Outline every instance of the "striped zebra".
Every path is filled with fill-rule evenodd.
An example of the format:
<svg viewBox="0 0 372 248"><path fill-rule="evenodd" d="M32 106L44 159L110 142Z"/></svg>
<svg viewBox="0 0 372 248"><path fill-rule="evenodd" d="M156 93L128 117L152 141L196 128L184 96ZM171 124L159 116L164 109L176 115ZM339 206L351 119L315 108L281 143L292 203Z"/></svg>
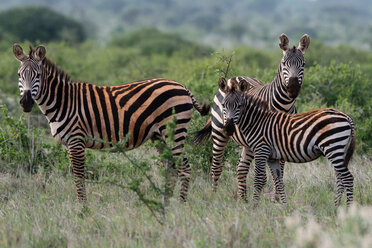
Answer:
<svg viewBox="0 0 372 248"><path fill-rule="evenodd" d="M288 37L283 33L280 37L280 41L279 45L283 52L283 56L279 65L278 71L274 79L270 84L264 84L256 79L245 77L235 77L228 80L239 85L239 82L248 82L248 86L246 90L247 94L255 95L266 101L271 109L275 111L282 111L290 113L297 113L294 104L302 85L303 80L305 63L304 54L310 43L310 39L307 34L303 35L299 42L298 49L294 46L290 49ZM222 102L226 94L219 89L215 96L212 108L211 117L203 128L195 134L195 140L198 145L206 138L211 135L213 143L213 153L212 166L211 170L213 187L216 190L218 180L222 172L222 161L225 148L229 139L229 135L227 135L223 128L223 123ZM232 137L235 142L243 147L240 158L237 165L238 195L240 199L246 199L246 180L250 167L251 162L254 158L253 153L245 141L240 137L243 135L237 135ZM281 168L283 174L284 161L281 161ZM275 194L275 198L278 199L278 194ZM220 80L226 80L222 78Z"/></svg>
<svg viewBox="0 0 372 248"><path fill-rule="evenodd" d="M183 156L185 139L194 106L203 116L209 112L209 106L199 106L192 94L186 87L177 82L165 79L154 79L136 82L110 87L98 86L84 82L75 82L71 80L67 73L60 69L51 61L45 57L46 49L42 46L38 46L35 50L30 47L30 52L27 57L20 45L14 44L13 49L14 55L21 63L18 71L20 92L21 96L20 104L24 112L30 112L35 101L49 122L53 137L67 148L72 165L78 200L82 202L87 201L84 181L85 177L84 165L86 148L97 149L107 148L129 136L125 146L128 150L138 147L148 140L164 140L166 131L165 123L174 116L177 118L174 139L173 156ZM185 201L187 197L191 168L185 155L182 163L179 167L178 174L181 181L180 200ZM173 178L177 175L174 164L171 169Z"/></svg>
<svg viewBox="0 0 372 248"><path fill-rule="evenodd" d="M283 176L280 169L279 160L297 163L302 163L314 160L321 156L325 156L334 167L336 178L337 192L334 205L339 206L343 192L346 190L347 203L348 207L353 202L353 176L347 167L355 149L355 130L353 121L350 116L338 110L330 108L313 110L299 114L291 114L271 110L266 102L256 96L244 94L244 90L249 84L243 80L239 85L234 82L219 85L220 90L226 94L223 103L223 127L226 133L242 140L252 149L256 161L255 172L253 202L257 204L262 188L265 183L265 166L267 162L274 177L275 189L280 195L281 202L286 203L283 180Z"/></svg>

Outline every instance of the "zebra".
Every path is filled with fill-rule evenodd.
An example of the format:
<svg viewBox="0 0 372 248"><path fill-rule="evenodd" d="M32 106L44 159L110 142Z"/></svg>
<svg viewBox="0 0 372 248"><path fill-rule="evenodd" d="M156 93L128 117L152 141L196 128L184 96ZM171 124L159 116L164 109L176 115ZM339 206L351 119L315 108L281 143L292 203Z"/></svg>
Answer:
<svg viewBox="0 0 372 248"><path fill-rule="evenodd" d="M165 123L175 116L177 120L175 129L174 144L172 151L173 156L184 156L178 171L181 182L180 201L186 201L189 184L191 169L186 156L183 155L185 139L192 112L193 107L203 115L209 114L209 105L200 106L190 91L180 83L165 79L158 78L130 83L116 86L99 86L84 82L79 82L71 80L68 74L46 57L46 50L44 46L39 46L34 50L30 45L30 52L27 56L20 45L14 43L13 52L17 60L21 62L18 72L20 95L20 104L24 112L30 112L35 101L49 122L52 136L67 148L71 163L73 168L74 182L76 186L77 197L80 202L87 203L84 175L85 149L106 149L122 140L127 139L125 146L128 150L137 148L149 139L165 141L166 131ZM171 173L174 179L177 175L176 166L172 164Z"/></svg>
<svg viewBox="0 0 372 248"><path fill-rule="evenodd" d="M331 108L317 109L298 114L291 114L279 111L272 111L266 102L256 96L244 94L244 90L249 84L243 80L239 85L234 82L219 85L220 90L226 94L223 103L223 128L228 135L239 136L253 151L256 163L255 169L254 190L253 202L257 205L262 188L265 183L265 166L267 162L274 177L275 187L280 196L282 203L286 204L286 198L284 190L283 175L280 169L279 160L297 163L302 163L314 160L321 156L325 156L335 168L337 191L334 205L339 206L342 195L346 189L347 207L353 202L353 176L349 170L348 165L355 149L355 129L353 120L350 116L336 109Z"/></svg>
<svg viewBox="0 0 372 248"><path fill-rule="evenodd" d="M304 53L308 49L310 42L310 36L305 33L302 37L297 48L294 46L290 49L288 36L281 34L279 46L283 52L283 56L279 65L277 73L273 81L268 84L264 84L258 80L247 77L235 77L228 80L228 82L233 82L237 84L240 82L248 82L246 93L255 95L266 101L271 109L275 111L282 111L290 113L296 113L295 102L301 88L303 82L305 62ZM211 117L202 129L194 134L196 144L200 144L205 139L211 135L213 144L213 155L211 171L213 189L216 190L218 180L222 172L222 160L225 148L230 137L226 133L223 128L223 122L222 103L225 96L225 93L219 89L214 98L211 114ZM252 151L243 139L239 138L243 135L237 135L232 137L235 142L243 147L240 158L237 164L238 195L240 199L246 199L246 179L250 168L250 164L254 157ZM284 169L284 161L280 161L282 174ZM280 197L275 193L275 199ZM223 77L221 81L226 81Z"/></svg>

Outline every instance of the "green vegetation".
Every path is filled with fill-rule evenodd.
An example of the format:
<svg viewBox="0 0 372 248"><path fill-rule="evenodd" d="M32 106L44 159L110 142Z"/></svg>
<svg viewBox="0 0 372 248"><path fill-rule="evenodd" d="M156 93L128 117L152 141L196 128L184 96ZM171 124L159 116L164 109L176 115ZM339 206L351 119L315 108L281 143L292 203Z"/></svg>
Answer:
<svg viewBox="0 0 372 248"><path fill-rule="evenodd" d="M78 3L74 0L55 1L27 0L0 0L0 9L8 9L12 7L20 7L32 5L42 5L50 8L89 25L89 33L92 37L109 40L112 32L128 32L143 27L156 27L166 31L176 32L186 38L221 48L238 44L249 44L256 47L271 47L274 39L284 32L292 38L300 38L304 33L308 33L311 37L322 40L328 44L338 44L342 43L370 50L372 30L371 26L372 6L369 0L330 0L326 1L304 0L247 0L241 1L219 0L186 1L182 0L114 0L106 2L99 0L83 0Z"/></svg>
<svg viewBox="0 0 372 248"><path fill-rule="evenodd" d="M0 39L7 40L11 42L28 41L34 42L37 41L45 42L54 41L65 41L71 43L75 43L84 41L86 37L82 24L81 24L54 11L44 7L28 7L26 8L16 8L6 11L0 13Z"/></svg>
<svg viewBox="0 0 372 248"><path fill-rule="evenodd" d="M163 226L158 223L134 189L139 189L150 199L160 200L158 194L152 192L147 181L136 181L140 173L128 159L132 159L143 165L157 186L163 183L163 172L153 144L149 142L142 147L128 153L128 158L121 154L93 151L87 151L86 169L89 182L87 186L89 211L83 211L75 198L75 189L66 151L50 137L48 124L36 106L30 116L23 114L18 106L19 96L17 73L18 63L13 57L12 44L6 41L0 41L0 101L1 107L0 125L0 247L23 247L104 247L108 246L169 247L179 246L212 247L267 247L274 246L314 247L327 243L329 247L371 245L372 224L370 218L372 195L370 184L372 177L371 157L372 153L372 108L371 83L372 53L344 46L330 47L312 39L309 50L305 55L307 62L303 87L297 105L299 111L328 106L333 106L351 115L356 123L358 152L349 167L355 178L355 201L358 206L346 213L342 208L336 212L333 203L335 192L334 172L324 159L305 164L292 164L287 166L284 179L288 200L287 209L271 201L272 182L268 179L268 186L258 208L254 209L251 203L236 202L237 183L235 177L235 164L239 156L240 149L230 142L225 158L225 167L217 193L213 194L208 172L211 159L211 144L207 143L204 147L194 147L189 136L186 145L186 152L192 167L191 186L188 203L180 204L176 197L179 185L166 210L166 221ZM177 35L167 34L154 29L145 29L114 37L107 45L100 45L90 40L71 46L64 42L49 42L45 44L49 58L70 74L72 78L102 85L113 85L155 77L169 78L184 83L201 103L210 103L218 87L217 82L227 64L221 58L233 55L228 77L244 75L258 78L267 83L274 78L282 53L279 47L263 50L239 46L234 49L219 51L184 40ZM207 119L194 113L189 133L200 129ZM252 197L253 185L253 168L248 179L248 195ZM26 47L30 44L26 42L21 46Z"/></svg>

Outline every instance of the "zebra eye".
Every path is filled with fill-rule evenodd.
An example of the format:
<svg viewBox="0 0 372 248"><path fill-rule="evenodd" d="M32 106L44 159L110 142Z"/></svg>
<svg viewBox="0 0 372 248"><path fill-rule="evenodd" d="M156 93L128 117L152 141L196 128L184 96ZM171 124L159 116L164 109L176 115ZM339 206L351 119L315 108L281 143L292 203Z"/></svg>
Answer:
<svg viewBox="0 0 372 248"><path fill-rule="evenodd" d="M16 73L18 74L18 77L20 77L20 73Z"/></svg>
<svg viewBox="0 0 372 248"><path fill-rule="evenodd" d="M305 62L303 62L302 67L305 67Z"/></svg>

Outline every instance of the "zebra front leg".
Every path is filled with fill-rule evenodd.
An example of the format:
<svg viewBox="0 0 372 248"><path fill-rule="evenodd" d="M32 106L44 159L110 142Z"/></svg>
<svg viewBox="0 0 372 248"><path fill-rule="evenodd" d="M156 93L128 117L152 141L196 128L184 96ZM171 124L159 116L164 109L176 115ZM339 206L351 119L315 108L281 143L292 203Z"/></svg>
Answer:
<svg viewBox="0 0 372 248"><path fill-rule="evenodd" d="M280 196L282 203L286 205L287 202L285 193L283 179L282 170L282 166L281 161L283 160L277 161L279 160L271 160L273 161L268 161L268 164L270 168L271 173L273 177L275 193L275 198Z"/></svg>
<svg viewBox="0 0 372 248"><path fill-rule="evenodd" d="M217 188L219 178L222 172L222 166L224 153L229 137L223 136L222 132L217 134L221 134L217 137L213 130L212 129L213 150L212 166L211 170L212 182L213 191L215 192Z"/></svg>
<svg viewBox="0 0 372 248"><path fill-rule="evenodd" d="M238 199L246 201L246 187L247 176L249 172L251 161L252 163L253 157L253 153L249 147L243 147L243 149L239 160L237 164L237 171L238 191Z"/></svg>
<svg viewBox="0 0 372 248"><path fill-rule="evenodd" d="M260 195L266 179L266 169L265 167L269 157L270 153L270 149L267 145L262 145L256 149L254 153L255 161L255 167L254 188L253 201L255 208L258 204Z"/></svg>
<svg viewBox="0 0 372 248"><path fill-rule="evenodd" d="M85 157L85 144L82 142L75 142L77 143L70 144L68 147L68 152L72 166L73 170L74 178L74 182L76 187L77 193L77 198L79 202L86 204L87 202L86 192L85 185L85 171L84 167Z"/></svg>

